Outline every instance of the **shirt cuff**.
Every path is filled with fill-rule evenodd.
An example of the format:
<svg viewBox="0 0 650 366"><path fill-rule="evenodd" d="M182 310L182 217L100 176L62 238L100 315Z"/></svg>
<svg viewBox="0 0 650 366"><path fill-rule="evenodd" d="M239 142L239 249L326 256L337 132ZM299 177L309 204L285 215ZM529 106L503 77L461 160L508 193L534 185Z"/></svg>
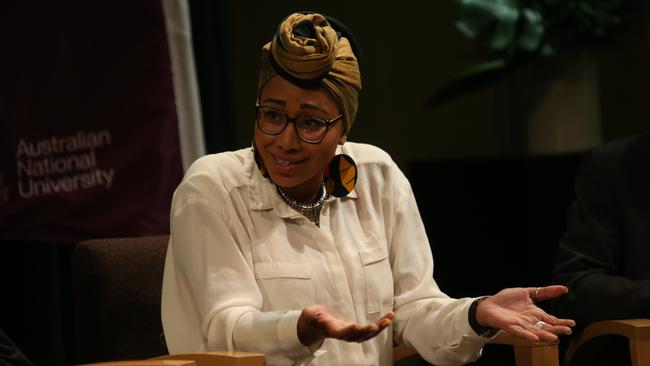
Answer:
<svg viewBox="0 0 650 366"><path fill-rule="evenodd" d="M278 337L281 347L291 359L313 358L318 356L325 352L321 350L323 343L323 341L318 342L308 347L303 345L298 338L297 329L298 320L302 312L298 310L285 311L277 325Z"/></svg>
<svg viewBox="0 0 650 366"><path fill-rule="evenodd" d="M317 344L313 347L306 347L299 341L297 333L297 323L301 313L298 309L289 311L255 312L246 312L238 319L234 334L235 348L248 351L262 353L271 358L279 357L291 359L297 365L310 362L313 358L318 356L325 351L320 351L321 344Z"/></svg>

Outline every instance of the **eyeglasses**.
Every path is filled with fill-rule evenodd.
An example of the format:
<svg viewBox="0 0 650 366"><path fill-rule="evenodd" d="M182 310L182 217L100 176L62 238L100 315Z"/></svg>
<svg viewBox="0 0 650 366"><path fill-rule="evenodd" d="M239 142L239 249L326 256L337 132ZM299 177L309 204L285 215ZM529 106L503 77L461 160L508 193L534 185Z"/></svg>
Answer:
<svg viewBox="0 0 650 366"><path fill-rule="evenodd" d="M293 118L289 117L284 111L272 107L264 106L256 106L256 114L257 112L256 124L261 131L269 135L277 135L283 132L289 122L294 123L295 130L297 135L301 141L312 144L320 143L324 138L331 125L340 119L344 115L342 114L332 119L327 120L312 116L304 115Z"/></svg>

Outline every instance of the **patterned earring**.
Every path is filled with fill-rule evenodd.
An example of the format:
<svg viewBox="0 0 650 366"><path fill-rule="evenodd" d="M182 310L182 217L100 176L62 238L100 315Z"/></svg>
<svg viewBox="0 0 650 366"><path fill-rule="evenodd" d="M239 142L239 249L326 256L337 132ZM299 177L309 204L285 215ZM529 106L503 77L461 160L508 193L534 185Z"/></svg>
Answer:
<svg viewBox="0 0 650 366"><path fill-rule="evenodd" d="M353 159L349 155L339 154L334 156L329 164L325 169L324 174L324 181L327 193L338 198L347 196L355 187L357 180L357 167Z"/></svg>
<svg viewBox="0 0 650 366"><path fill-rule="evenodd" d="M269 178L269 175L267 169L265 168L263 163L257 151L255 144L253 142L252 147L252 148L254 155L254 159L257 166L258 170L263 177L265 178Z"/></svg>

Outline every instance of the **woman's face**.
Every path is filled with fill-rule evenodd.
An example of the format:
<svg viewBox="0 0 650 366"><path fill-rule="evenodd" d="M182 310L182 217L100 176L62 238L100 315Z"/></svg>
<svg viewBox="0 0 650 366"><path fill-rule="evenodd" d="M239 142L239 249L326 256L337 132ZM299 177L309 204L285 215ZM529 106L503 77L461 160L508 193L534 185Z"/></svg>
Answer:
<svg viewBox="0 0 650 366"><path fill-rule="evenodd" d="M259 155L273 182L288 191L291 196L299 200L310 200L318 193L323 181L323 171L334 155L337 145L344 143L344 126L341 118L331 126L322 141L316 144L311 144L301 141L296 133L294 124L289 122L284 130L278 135L269 135L263 132L256 126L254 136L255 143ZM266 82L261 91L259 105L272 107L285 112L287 116L293 118L305 115L330 120L340 115L341 111L334 99L324 88L312 89L303 89L276 75Z"/></svg>

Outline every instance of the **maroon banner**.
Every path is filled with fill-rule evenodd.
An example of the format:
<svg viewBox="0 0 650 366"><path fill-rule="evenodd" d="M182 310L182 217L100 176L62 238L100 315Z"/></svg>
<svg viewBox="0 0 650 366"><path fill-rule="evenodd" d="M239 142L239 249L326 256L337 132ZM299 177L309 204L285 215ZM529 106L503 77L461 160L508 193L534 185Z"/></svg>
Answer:
<svg viewBox="0 0 650 366"><path fill-rule="evenodd" d="M0 238L60 242L75 242L89 238L160 234L169 232L168 215L171 196L182 175L176 112L174 101L170 60L161 0L113 2L59 1L33 3L12 1L0 19L0 29L3 52L0 64Z"/></svg>

